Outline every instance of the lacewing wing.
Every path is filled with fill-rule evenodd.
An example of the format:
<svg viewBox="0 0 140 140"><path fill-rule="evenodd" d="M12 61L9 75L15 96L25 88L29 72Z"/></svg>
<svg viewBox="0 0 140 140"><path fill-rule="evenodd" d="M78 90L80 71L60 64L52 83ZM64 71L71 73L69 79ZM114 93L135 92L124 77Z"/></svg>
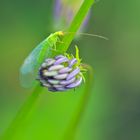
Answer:
<svg viewBox="0 0 140 140"><path fill-rule="evenodd" d="M38 75L38 71L40 66L44 60L46 58L50 56L52 51L50 50L57 45L55 44L60 40L60 36L63 36L63 32L61 31L57 32L56 32L52 34L43 41L36 47L33 50L27 57L22 65L20 69L20 81L22 86L26 88L28 88L34 86L36 83L36 79Z"/></svg>

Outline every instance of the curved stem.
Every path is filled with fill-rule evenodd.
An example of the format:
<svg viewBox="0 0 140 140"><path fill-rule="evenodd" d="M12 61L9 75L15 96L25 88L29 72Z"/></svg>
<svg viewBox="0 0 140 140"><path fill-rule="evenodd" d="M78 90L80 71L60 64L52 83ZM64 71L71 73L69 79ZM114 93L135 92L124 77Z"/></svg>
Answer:
<svg viewBox="0 0 140 140"><path fill-rule="evenodd" d="M73 32L73 34L65 35L62 40L62 42L65 42L62 44L60 44L56 47L60 48L58 49L62 51L62 52L66 52L70 45L72 41L75 36L76 33L80 27L84 20L88 12L93 4L94 4L95 0L84 0L84 1L81 6L74 18L71 23L70 26L66 31L66 32L70 33L68 32Z"/></svg>
<svg viewBox="0 0 140 140"><path fill-rule="evenodd" d="M69 125L68 129L67 129L63 139L66 140L66 139L69 140L74 140L76 132L77 132L77 129L79 125L86 110L87 105L91 94L93 81L93 70L91 66L85 64L81 65L86 68L88 71L88 80L86 80L86 85L84 93L82 98L81 99L78 107L74 114L75 114L70 122L73 122Z"/></svg>
<svg viewBox="0 0 140 140"><path fill-rule="evenodd" d="M14 139L14 137L17 133L21 132L22 129L23 131L25 124L26 126L28 119L29 121L29 116L30 116L32 111L35 106L36 103L41 91L42 91L43 88L39 85L38 84L32 93L25 102L19 111L18 111L16 116L8 128L3 135L2 134L1 140L10 140Z"/></svg>

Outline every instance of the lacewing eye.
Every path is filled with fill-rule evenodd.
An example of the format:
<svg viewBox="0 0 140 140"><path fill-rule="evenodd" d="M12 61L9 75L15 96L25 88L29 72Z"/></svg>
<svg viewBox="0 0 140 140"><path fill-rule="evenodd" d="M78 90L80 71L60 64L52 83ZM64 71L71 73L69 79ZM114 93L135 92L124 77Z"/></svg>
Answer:
<svg viewBox="0 0 140 140"><path fill-rule="evenodd" d="M44 61L39 70L39 78L41 85L47 88L49 89L47 90L54 92L61 91L65 91L69 89L75 88L81 85L82 81L82 78L80 73L80 69L77 65L76 69L74 65L75 63L76 65L77 61L75 58L71 58L71 59L66 57L62 55L58 55L60 56L56 56L54 59L52 58L47 59L47 62L46 61L46 60ZM55 61L46 67L43 66L45 65L44 63L48 63L49 62L53 60L55 60Z"/></svg>

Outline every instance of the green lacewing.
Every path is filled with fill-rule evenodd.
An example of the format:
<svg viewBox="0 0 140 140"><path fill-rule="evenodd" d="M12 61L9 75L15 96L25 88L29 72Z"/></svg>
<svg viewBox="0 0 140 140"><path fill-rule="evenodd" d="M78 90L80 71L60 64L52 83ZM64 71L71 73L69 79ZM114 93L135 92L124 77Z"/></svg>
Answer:
<svg viewBox="0 0 140 140"><path fill-rule="evenodd" d="M62 36L65 34L61 31L59 31L54 33L49 36L36 47L33 50L27 57L24 62L22 66L21 65L20 73L20 77L21 85L24 87L28 88L29 87L33 87L31 86L35 85L36 81L35 79L37 78L37 73L39 68L41 64L44 60L46 58L50 56L52 51L51 49L56 49L56 43L60 41L61 36Z"/></svg>

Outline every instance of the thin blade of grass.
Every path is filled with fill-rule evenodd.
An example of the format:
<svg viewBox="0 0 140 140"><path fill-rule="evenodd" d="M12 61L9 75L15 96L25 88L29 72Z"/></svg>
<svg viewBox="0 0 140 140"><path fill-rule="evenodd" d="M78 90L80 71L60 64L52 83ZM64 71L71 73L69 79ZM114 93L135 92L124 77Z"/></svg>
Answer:
<svg viewBox="0 0 140 140"><path fill-rule="evenodd" d="M1 136L1 140L9 140L14 139L14 136L20 131L24 129L22 128L26 125L24 124L27 124L30 114L35 106L35 103L36 105L38 99L39 99L40 92L42 91L42 87L38 86L36 86L36 87L32 93L25 102L17 113L14 119L3 135Z"/></svg>

